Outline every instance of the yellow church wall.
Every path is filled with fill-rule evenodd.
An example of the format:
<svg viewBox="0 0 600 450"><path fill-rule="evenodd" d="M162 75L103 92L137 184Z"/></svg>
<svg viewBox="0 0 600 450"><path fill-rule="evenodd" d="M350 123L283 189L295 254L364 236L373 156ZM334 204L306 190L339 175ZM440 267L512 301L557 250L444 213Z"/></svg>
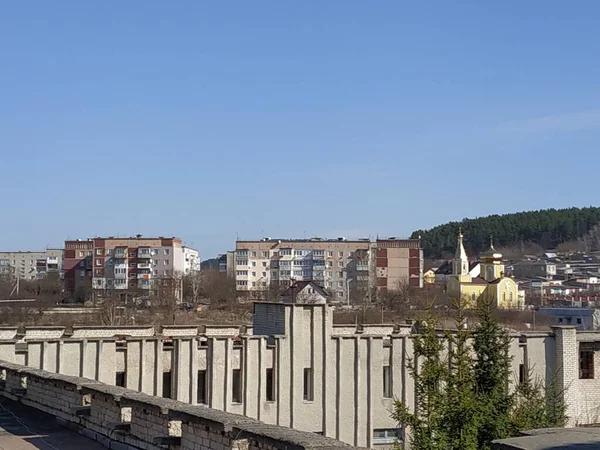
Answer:
<svg viewBox="0 0 600 450"><path fill-rule="evenodd" d="M471 308L476 307L476 302L478 298L482 295L485 290L487 286L485 285L477 284L463 283L460 290L461 296Z"/></svg>
<svg viewBox="0 0 600 450"><path fill-rule="evenodd" d="M498 308L503 309L517 309L521 306L519 305L518 288L516 282L510 278L503 278L500 282L496 284L496 292L497 304Z"/></svg>

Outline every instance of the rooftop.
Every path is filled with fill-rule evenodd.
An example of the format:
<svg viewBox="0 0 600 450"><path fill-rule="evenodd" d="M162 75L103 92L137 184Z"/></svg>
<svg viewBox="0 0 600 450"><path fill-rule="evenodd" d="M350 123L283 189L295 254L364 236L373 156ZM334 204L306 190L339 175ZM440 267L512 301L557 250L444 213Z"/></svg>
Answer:
<svg viewBox="0 0 600 450"><path fill-rule="evenodd" d="M496 441L493 445L493 449L498 450L557 450L561 449L576 450L600 450L600 428L584 427L580 428L557 428L527 431L524 436L512 438Z"/></svg>

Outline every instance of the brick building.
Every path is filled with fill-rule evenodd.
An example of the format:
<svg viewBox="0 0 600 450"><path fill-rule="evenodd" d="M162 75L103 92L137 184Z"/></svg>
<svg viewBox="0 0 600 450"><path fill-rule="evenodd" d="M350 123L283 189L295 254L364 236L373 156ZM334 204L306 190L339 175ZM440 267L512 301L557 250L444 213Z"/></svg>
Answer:
<svg viewBox="0 0 600 450"><path fill-rule="evenodd" d="M159 289L167 285L175 290L177 296L181 298L180 278L191 265L190 258L194 258L193 266L196 266L197 251L183 246L179 238L152 237L148 238L138 235L130 238L118 238L112 237L70 241L65 241L65 287L67 291L79 297L85 289L87 296L94 295L97 299L131 292L136 296L146 296L158 293Z"/></svg>
<svg viewBox="0 0 600 450"><path fill-rule="evenodd" d="M398 289L402 284L407 283L412 287L423 288L423 254L420 239L400 239L391 238L387 239L377 239L375 243L376 259L376 269L377 287L391 290Z"/></svg>

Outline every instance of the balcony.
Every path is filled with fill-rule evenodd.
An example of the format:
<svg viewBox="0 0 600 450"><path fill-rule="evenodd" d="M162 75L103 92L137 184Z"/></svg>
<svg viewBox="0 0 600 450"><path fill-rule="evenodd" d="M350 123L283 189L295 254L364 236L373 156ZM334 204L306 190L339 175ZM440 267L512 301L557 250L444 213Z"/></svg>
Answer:
<svg viewBox="0 0 600 450"><path fill-rule="evenodd" d="M137 279L150 279L151 275L150 273L138 273L137 275Z"/></svg>
<svg viewBox="0 0 600 450"><path fill-rule="evenodd" d="M369 269L369 268L368 264L357 264L356 266L356 270L359 271L368 271Z"/></svg>
<svg viewBox="0 0 600 450"><path fill-rule="evenodd" d="M143 253L139 251L138 250L137 257L139 259L148 259L152 257L152 256L151 252Z"/></svg>
<svg viewBox="0 0 600 450"><path fill-rule="evenodd" d="M127 252L125 251L121 251L119 252L115 251L114 256L114 258L119 259L126 259L127 257Z"/></svg>
<svg viewBox="0 0 600 450"><path fill-rule="evenodd" d="M147 262L143 262L145 263L137 263L136 267L138 268L136 269L150 269L151 267L151 263Z"/></svg>

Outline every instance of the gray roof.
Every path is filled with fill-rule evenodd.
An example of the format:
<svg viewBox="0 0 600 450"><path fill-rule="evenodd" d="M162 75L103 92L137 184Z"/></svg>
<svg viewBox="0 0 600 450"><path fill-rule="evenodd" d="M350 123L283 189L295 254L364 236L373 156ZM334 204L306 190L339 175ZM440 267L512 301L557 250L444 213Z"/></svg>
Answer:
<svg viewBox="0 0 600 450"><path fill-rule="evenodd" d="M556 428L527 431L524 436L496 441L493 445L493 450L557 450L561 449L576 450L600 450L600 428L586 427L580 428Z"/></svg>

